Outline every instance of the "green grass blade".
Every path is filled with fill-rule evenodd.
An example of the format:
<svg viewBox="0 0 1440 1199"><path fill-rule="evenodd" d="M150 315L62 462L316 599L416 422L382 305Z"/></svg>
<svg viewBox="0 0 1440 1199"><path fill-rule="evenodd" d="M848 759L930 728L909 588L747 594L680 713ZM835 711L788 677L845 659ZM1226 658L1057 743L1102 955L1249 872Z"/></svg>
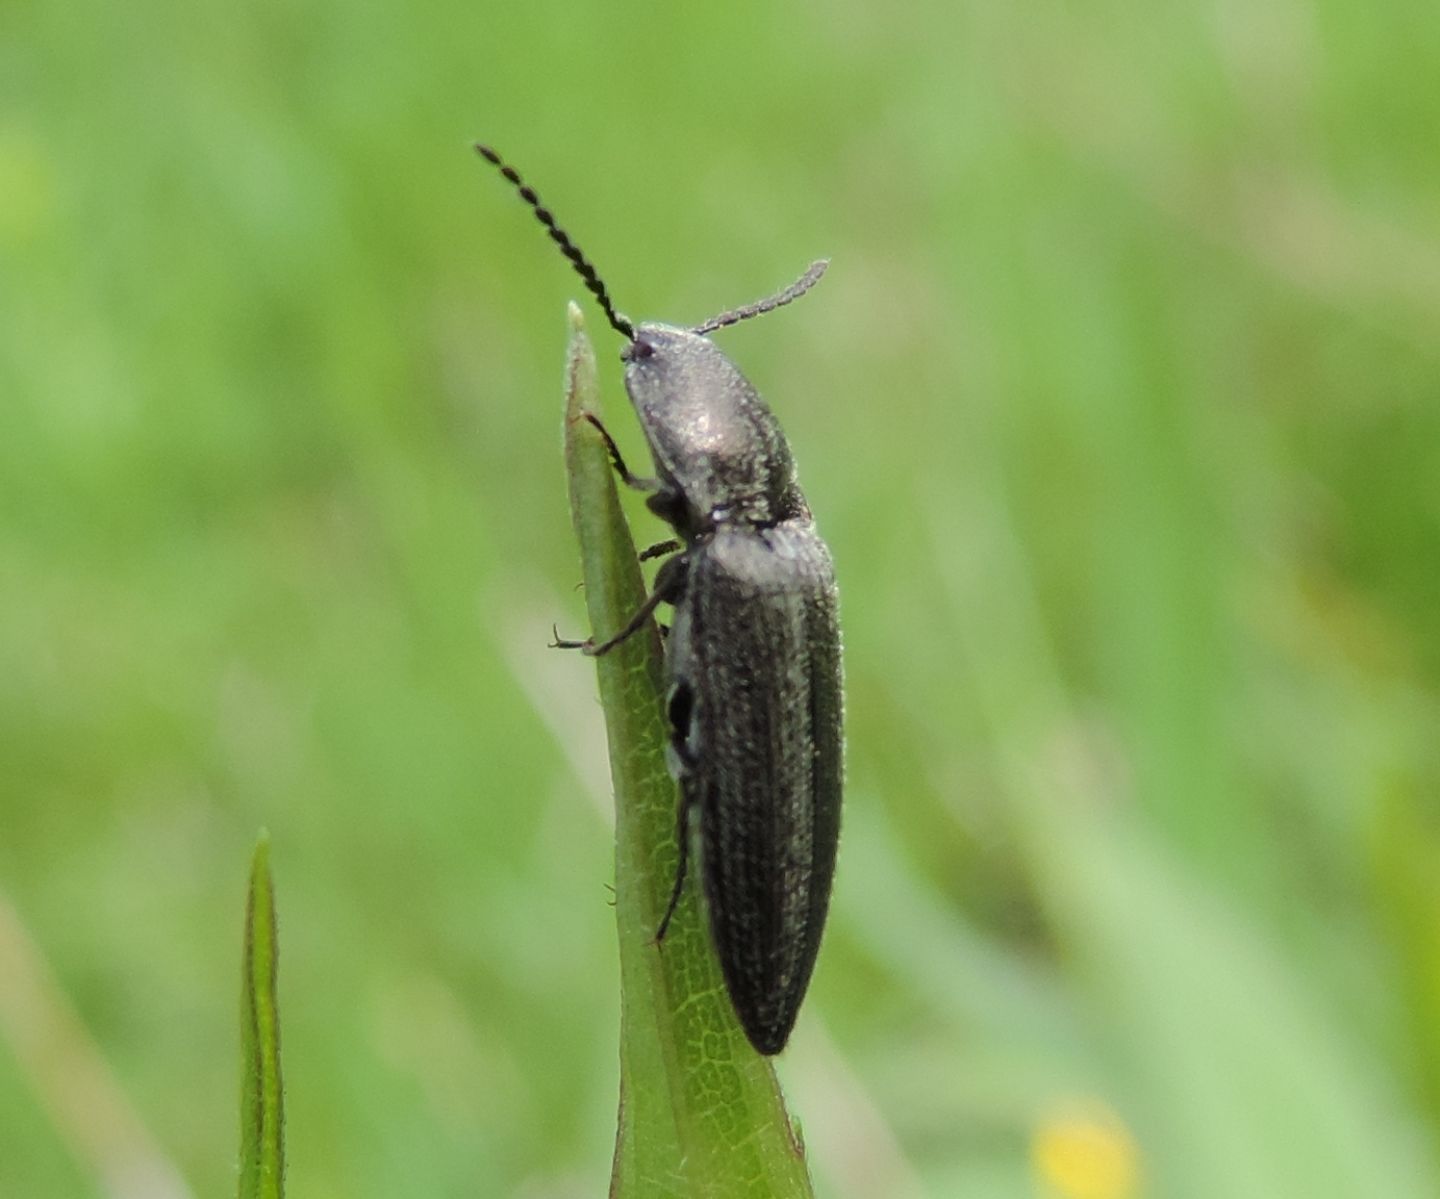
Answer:
<svg viewBox="0 0 1440 1199"><path fill-rule="evenodd" d="M616 808L616 901L622 984L621 1101L612 1190L613 1196L808 1196L811 1192L802 1148L791 1126L771 1064L752 1049L734 1017L702 915L693 877L662 945L653 942L676 872L677 789L665 766L664 677L660 638L653 624L596 662L608 734ZM594 355L578 308L570 307L565 449L574 524L578 536L592 630L597 638L610 636L623 626L645 598L645 587L603 440L582 414L599 412Z"/></svg>
<svg viewBox="0 0 1440 1199"><path fill-rule="evenodd" d="M247 900L243 965L241 1045L242 1051L241 1142L238 1199L282 1199L284 1191L283 1092L280 1066L279 1017L276 992L278 948L273 886L268 864L269 834L262 834L254 853Z"/></svg>

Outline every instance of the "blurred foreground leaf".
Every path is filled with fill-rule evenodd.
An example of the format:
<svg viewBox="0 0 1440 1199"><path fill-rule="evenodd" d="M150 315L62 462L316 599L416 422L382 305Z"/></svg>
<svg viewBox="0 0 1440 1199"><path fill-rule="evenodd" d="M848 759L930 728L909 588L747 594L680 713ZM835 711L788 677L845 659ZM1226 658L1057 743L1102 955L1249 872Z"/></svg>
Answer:
<svg viewBox="0 0 1440 1199"><path fill-rule="evenodd" d="M1140 1140L1153 1148L1150 1174L1156 1194L1185 1199L1305 1195L1310 1199L1420 1199L1437 1194L1418 1123L1408 1120L1398 1091L1363 1056L1351 1053L1325 1010L1284 957L1140 831L1101 821L1070 823L1065 854L1050 859L1045 880L1057 931L1088 986L1131 1097Z"/></svg>
<svg viewBox="0 0 1440 1199"><path fill-rule="evenodd" d="M279 1021L276 991L278 949L273 887L268 864L269 834L262 834L254 852L247 903L244 945L242 999L242 1073L239 1199L281 1199L284 1192L283 1098L279 1051Z"/></svg>
<svg viewBox="0 0 1440 1199"><path fill-rule="evenodd" d="M801 1145L791 1125L770 1063L752 1049L734 1017L704 923L693 874L663 944L654 941L677 868L676 825L677 791L665 765L664 676L660 639L654 623L596 662L607 727L616 810L616 903L622 983L621 1096L612 1196L807 1196L810 1186ZM646 591L604 443L584 413L600 414L594 355L577 308L570 306L565 452L574 525L579 539L591 626L597 640L614 634L642 604Z"/></svg>

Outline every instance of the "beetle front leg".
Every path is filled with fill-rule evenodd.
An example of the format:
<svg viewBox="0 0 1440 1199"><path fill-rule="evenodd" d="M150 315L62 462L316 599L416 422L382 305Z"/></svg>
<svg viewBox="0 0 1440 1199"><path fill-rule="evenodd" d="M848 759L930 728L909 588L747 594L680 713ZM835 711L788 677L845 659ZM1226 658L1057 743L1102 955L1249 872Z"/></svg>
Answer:
<svg viewBox="0 0 1440 1199"><path fill-rule="evenodd" d="M605 444L615 470L625 484L633 489L653 493L661 489L661 480L651 477L643 477L632 474L626 465L615 441L596 414L585 412L584 417L600 434Z"/></svg>
<svg viewBox="0 0 1440 1199"><path fill-rule="evenodd" d="M683 554L665 562L657 573L653 590L646 600L621 630L609 639L597 644L592 637L582 641L555 639L552 643L552 648L579 649L587 656L596 657L604 655L643 628L660 603L676 604L685 592L688 562Z"/></svg>

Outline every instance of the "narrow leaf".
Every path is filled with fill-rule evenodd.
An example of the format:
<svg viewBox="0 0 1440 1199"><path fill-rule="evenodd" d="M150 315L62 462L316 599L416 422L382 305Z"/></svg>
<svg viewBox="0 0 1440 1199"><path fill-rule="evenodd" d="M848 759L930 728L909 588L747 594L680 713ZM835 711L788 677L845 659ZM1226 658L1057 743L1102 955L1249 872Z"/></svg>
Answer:
<svg viewBox="0 0 1440 1199"><path fill-rule="evenodd" d="M792 1128L770 1061L754 1052L734 1016L705 923L694 874L662 944L654 941L677 871L677 789L665 766L664 671L661 640L653 623L595 662L607 726L616 809L616 909L620 947L622 1000L620 1117L611 1193L615 1196L808 1196L811 1192L801 1144ZM565 425L565 456L592 631L597 640L616 634L641 605L646 591L604 442L585 414L600 415L594 356L579 309L571 305Z"/></svg>
<svg viewBox="0 0 1440 1199"><path fill-rule="evenodd" d="M273 886L268 864L269 836L263 832L254 851L247 901L244 942L241 1027L242 1070L239 1199L282 1199L284 1191L283 1092L280 1066L279 1019L276 993L278 946Z"/></svg>

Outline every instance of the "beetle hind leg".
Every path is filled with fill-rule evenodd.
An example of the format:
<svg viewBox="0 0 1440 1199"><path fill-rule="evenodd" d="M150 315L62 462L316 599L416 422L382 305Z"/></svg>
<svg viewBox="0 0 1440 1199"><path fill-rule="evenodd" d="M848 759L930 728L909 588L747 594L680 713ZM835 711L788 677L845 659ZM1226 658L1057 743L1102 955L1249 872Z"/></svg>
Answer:
<svg viewBox="0 0 1440 1199"><path fill-rule="evenodd" d="M682 787L682 795L677 814L677 829L678 861L675 879L667 906L654 938L656 944L662 942L681 899L688 870L689 846L689 817L693 803L685 794Z"/></svg>

